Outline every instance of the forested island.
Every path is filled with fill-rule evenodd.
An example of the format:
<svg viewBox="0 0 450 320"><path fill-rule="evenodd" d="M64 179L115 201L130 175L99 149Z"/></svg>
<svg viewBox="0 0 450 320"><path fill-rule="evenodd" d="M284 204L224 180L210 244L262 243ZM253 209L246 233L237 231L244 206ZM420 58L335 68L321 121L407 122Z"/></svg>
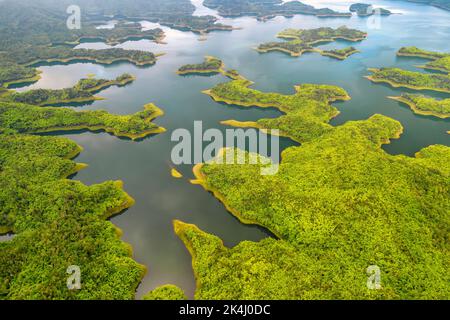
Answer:
<svg viewBox="0 0 450 320"><path fill-rule="evenodd" d="M312 6L296 1L283 2L282 0L205 0L203 3L205 7L217 10L220 15L224 17L254 16L261 20L266 20L278 16L285 16L289 17L297 14L314 15L320 17L351 17L351 13L347 12L337 12L328 8L317 9Z"/></svg>
<svg viewBox="0 0 450 320"><path fill-rule="evenodd" d="M221 60L211 56L206 56L204 62L199 64L190 64L180 67L177 73L181 75L198 74L214 74L221 73L224 66Z"/></svg>
<svg viewBox="0 0 450 320"><path fill-rule="evenodd" d="M365 77L376 83L387 83L394 87L402 87L417 90L429 90L450 93L450 76L441 74L429 74L404 70L397 68L382 68L378 69L372 68L368 70L372 72L372 75Z"/></svg>
<svg viewBox="0 0 450 320"><path fill-rule="evenodd" d="M433 116L441 118L450 118L450 99L444 99L438 100L431 97L427 97L422 95L418 95L408 94L405 93L398 97L389 97L389 98L396 100L405 104L409 106L416 114Z"/></svg>
<svg viewBox="0 0 450 320"><path fill-rule="evenodd" d="M450 73L450 53L443 53L431 51L427 51L416 47L402 47L397 54L398 56L415 57L423 58L429 60L433 60L420 67L427 69L439 71L446 73Z"/></svg>
<svg viewBox="0 0 450 320"><path fill-rule="evenodd" d="M338 50L322 50L313 46L323 43L332 42L338 40L344 40L353 42L357 42L366 39L367 35L366 33L355 29L351 29L343 26L335 29L326 27L324 27L313 29L287 29L279 33L276 37L288 40L289 41L275 42L271 42L262 44L257 47L257 51L264 53L272 51L279 51L287 53L293 56L300 56L306 52L317 52L323 55L332 57L338 59L343 60L352 54L357 52L356 48L350 47Z"/></svg>
<svg viewBox="0 0 450 320"><path fill-rule="evenodd" d="M364 3L355 3L357 4L353 4L349 7L350 12L355 12L358 16L363 17L371 16L375 14L378 14L383 16L387 16L392 14L393 13L389 10L383 8L373 7L373 5Z"/></svg>
<svg viewBox="0 0 450 320"><path fill-rule="evenodd" d="M162 111L153 104L145 105L144 110L131 115L114 115L102 110L88 111L76 111L67 108L53 107L44 107L0 101L0 132L35 133L81 130L98 131L105 131L119 137L126 137L134 140L142 138L152 134L164 132L163 128L159 127L152 122L156 117L162 115Z"/></svg>
<svg viewBox="0 0 450 320"><path fill-rule="evenodd" d="M38 89L21 92L10 91L1 95L0 96L0 100L12 102L37 105L42 106L69 103L89 102L101 99L101 98L95 96L95 94L112 86L124 86L134 81L135 77L126 73L112 80L89 78L81 79L73 88L55 89Z"/></svg>

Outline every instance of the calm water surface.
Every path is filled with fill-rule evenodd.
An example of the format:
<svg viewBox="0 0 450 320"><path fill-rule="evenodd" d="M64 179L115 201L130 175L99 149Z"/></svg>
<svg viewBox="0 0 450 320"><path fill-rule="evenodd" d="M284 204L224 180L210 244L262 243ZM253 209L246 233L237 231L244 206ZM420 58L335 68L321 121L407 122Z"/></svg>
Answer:
<svg viewBox="0 0 450 320"><path fill-rule="evenodd" d="M178 128L192 129L194 120L202 120L204 128L225 128L218 123L225 119L254 120L263 117L277 117L280 113L274 109L264 110L256 108L235 108L216 103L200 92L226 80L223 76L205 77L180 77L174 72L183 64L200 62L206 54L222 58L228 67L239 70L244 76L255 81L255 89L292 94L294 85L302 83L330 84L344 87L352 97L351 101L335 104L342 113L332 121L332 125L340 125L350 120L366 119L377 112L401 121L405 129L404 135L384 148L389 153L410 155L431 144L450 144L450 137L446 132L450 127L449 121L415 115L406 107L385 97L400 94L403 90L373 84L364 78L369 67L385 67L396 66L410 70L420 70L413 67L424 63L422 59L396 58L396 51L402 46L418 46L429 50L450 51L450 13L431 7L397 1L376 1L378 5L400 14L381 18L379 30L371 28L367 18L346 18L321 19L311 16L297 16L290 19L279 17L264 23L251 18L221 19L221 21L243 29L230 32L209 33L207 41L197 41L199 36L163 27L167 35L165 46L145 40L125 43L117 47L167 53L153 67L139 68L126 63L103 66L86 63L63 65L41 66L43 77L37 84L17 90L36 88L61 88L74 85L80 78L92 73L103 78L113 78L127 71L138 77L134 83L122 88L114 87L99 93L107 99L83 106L79 110L105 109L113 113L124 114L138 112L145 103L153 102L164 110L165 114L155 122L168 129L167 133L136 142L116 138L104 133L72 133L63 135L81 144L85 150L76 160L90 165L74 177L89 185L108 180L124 180L126 191L136 199L136 205L123 214L113 218L112 222L124 231L123 240L133 245L135 259L148 267L148 273L138 289L137 298L159 285L170 283L181 286L192 298L195 286L190 257L182 243L174 234L172 226L173 218L196 224L202 229L221 237L228 247L245 240L257 241L270 235L260 228L241 224L211 195L199 187L190 184L192 166L183 166L178 168L185 176L178 181L170 176L171 161L170 153L174 144L170 140L171 131ZM338 27L342 24L369 32L368 40L358 43L338 42L324 46L330 48L352 45L362 52L343 62L311 53L296 59L281 53L260 54L252 49L260 43L274 40L277 33L285 28L313 28L323 26ZM340 11L348 10L349 1L305 1L319 7L327 6ZM193 1L197 8L196 15L216 13L201 6L199 1ZM80 48L107 48L103 43L83 43ZM287 139L282 139L282 148L295 145ZM443 98L450 95L429 93L431 96ZM154 24L144 23L150 29Z"/></svg>

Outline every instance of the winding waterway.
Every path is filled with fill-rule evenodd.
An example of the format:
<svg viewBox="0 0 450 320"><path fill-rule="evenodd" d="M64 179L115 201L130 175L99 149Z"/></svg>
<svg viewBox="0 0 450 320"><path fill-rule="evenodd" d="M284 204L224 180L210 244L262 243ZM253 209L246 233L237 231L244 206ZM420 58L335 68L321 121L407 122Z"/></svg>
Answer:
<svg viewBox="0 0 450 320"><path fill-rule="evenodd" d="M179 167L185 178L177 180L170 176L171 150L174 145L170 140L171 132L178 128L192 129L194 120L203 120L203 127L225 129L219 122L226 119L253 120L263 117L277 117L280 113L274 109L242 108L226 106L215 102L200 92L226 80L223 76L205 77L181 77L174 72L183 64L200 62L206 54L220 57L228 67L239 70L241 74L255 82L254 88L265 91L273 91L289 94L293 93L293 86L302 83L333 84L345 88L353 98L349 102L335 104L342 113L331 122L337 126L351 120L365 119L378 112L400 121L405 128L404 135L384 148L389 153L410 155L431 144L450 144L450 121L416 115L407 107L386 98L405 91L373 83L364 78L369 67L385 67L396 66L410 70L421 70L414 67L423 63L422 59L396 58L396 52L400 47L413 45L429 50L450 51L450 13L433 7L399 1L376 1L377 5L402 14L381 18L379 29L371 28L365 17L319 19L313 16L279 17L266 22L260 22L253 18L220 19L224 22L243 29L230 32L216 32L209 34L206 41L198 41L199 35L165 28L167 44L157 44L146 40L123 43L120 47L166 53L154 66L142 69L126 63L103 66L86 63L63 65L41 66L43 79L33 85L19 90L34 88L59 88L73 86L80 78L92 73L102 78L113 78L127 71L138 78L135 82L123 88L112 87L98 94L107 99L77 108L83 110L105 109L114 113L126 114L138 111L148 102L153 102L165 111L165 115L155 121L168 132L137 142L120 139L105 133L63 133L84 147L84 151L75 161L86 163L90 166L73 177L89 185L107 180L124 180L126 190L136 201L136 205L123 214L113 218L112 222L123 230L123 240L133 245L135 259L148 267L148 273L138 289L137 298L159 285L171 283L181 287L193 298L195 284L189 253L173 232L172 220L177 219L196 224L202 229L223 239L227 246L232 246L244 240L257 241L270 235L259 227L243 225L227 212L222 204L200 187L189 184L192 166ZM368 31L369 39L352 45L362 52L342 62L313 53L296 58L280 53L261 54L251 49L260 43L274 40L277 33L286 28L313 28L323 26L338 27L343 25ZM337 10L345 10L351 2L330 1L304 1L318 7L327 6ZM80 48L102 48L109 47L101 43L83 43ZM193 1L197 6L196 14L212 13L199 6L199 1ZM325 45L331 48L349 46L344 41ZM294 145L290 140L282 139L282 148ZM435 97L450 97L444 94L428 93Z"/></svg>

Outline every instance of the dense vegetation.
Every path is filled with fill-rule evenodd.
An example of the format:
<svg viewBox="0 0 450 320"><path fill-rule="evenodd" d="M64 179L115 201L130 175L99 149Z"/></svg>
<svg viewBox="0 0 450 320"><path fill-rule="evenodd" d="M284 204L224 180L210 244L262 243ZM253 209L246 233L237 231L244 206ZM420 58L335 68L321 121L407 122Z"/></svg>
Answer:
<svg viewBox="0 0 450 320"><path fill-rule="evenodd" d="M218 13L222 16L227 17L250 16L255 16L259 19L263 20L278 16L290 16L300 14L315 15L319 17L350 17L351 13L343 13L334 11L328 8L317 9L311 6L298 1L291 1L283 3L281 0L206 0L202 3L207 7L218 10Z"/></svg>
<svg viewBox="0 0 450 320"><path fill-rule="evenodd" d="M89 78L81 79L74 87L61 89L38 89L21 92L16 92L10 91L9 94L4 94L0 96L0 100L19 103L38 105L42 106L74 102L88 102L98 99L94 94L109 87L114 85L123 86L131 82L136 78L129 74L124 74L113 80Z"/></svg>
<svg viewBox="0 0 450 320"><path fill-rule="evenodd" d="M418 57L426 59L433 60L422 67L424 68L434 70L442 71L443 72L450 73L450 53L443 53L423 50L416 47L402 47L398 52L398 56L403 56Z"/></svg>
<svg viewBox="0 0 450 320"><path fill-rule="evenodd" d="M296 93L292 95L284 95L277 93L265 93L248 87L253 83L240 77L240 79L220 84L205 92L211 96L216 101L234 105L245 106L275 107L286 114L278 118L266 119L261 119L251 125L258 128L265 129L279 129L281 134L289 137L299 142L308 141L332 129L332 127L327 122L338 114L338 110L329 103L333 101L349 99L348 94L342 89L334 86L306 84L296 86Z"/></svg>
<svg viewBox="0 0 450 320"><path fill-rule="evenodd" d="M30 105L5 102L0 101L0 131L23 133L33 133L52 132L64 130L92 130L90 131L102 130L121 137L127 137L131 139L138 139L155 133L159 133L164 130L151 122L162 113L155 105L151 104L146 105L143 111L138 112L132 115L114 115L102 110L90 111L82 111L78 112L68 108L50 107L42 107Z"/></svg>
<svg viewBox="0 0 450 320"><path fill-rule="evenodd" d="M390 15L392 12L389 10L382 8L374 8L371 4L361 3L355 3L357 4L353 4L349 7L350 12L356 12L358 16L362 17L369 16L376 14L382 15L385 16Z"/></svg>
<svg viewBox="0 0 450 320"><path fill-rule="evenodd" d="M65 46L54 46L52 47L32 47L15 50L11 50L4 54L0 55L0 59L14 61L19 64L28 66L37 64L41 62L69 62L75 60L83 60L92 61L101 64L110 64L119 61L127 61L137 65L150 65L156 63L156 58L154 53L136 50L127 50L120 48L101 49L97 50L91 49L75 49Z"/></svg>
<svg viewBox="0 0 450 320"><path fill-rule="evenodd" d="M96 29L96 25L109 20L113 17L126 21L135 21L148 20L172 27L176 27L199 32L206 32L214 30L230 30L232 27L216 23L217 18L210 16L192 16L195 8L189 0L136 0L132 1L110 0L23 0L19 2L12 0L0 1L0 48L8 48L25 45L48 45L58 43L76 42L84 38L100 38L112 43L123 42L131 37L144 38L154 40L160 39L163 34L160 29L145 31L120 24L118 28L110 30ZM82 20L82 28L78 30L69 30L66 26L67 15L66 10L70 5L77 5L81 8Z"/></svg>
<svg viewBox="0 0 450 320"><path fill-rule="evenodd" d="M214 58L216 57L207 56L204 62L199 64L188 64L183 66L179 68L178 73L184 75L188 74L205 73L220 73L222 68L223 68L223 63L220 59Z"/></svg>
<svg viewBox="0 0 450 320"><path fill-rule="evenodd" d="M346 47L348 48L339 49L327 50L323 50L322 49L321 54L325 56L329 56L340 60L343 60L356 53L359 52L358 50L353 47Z"/></svg>
<svg viewBox="0 0 450 320"><path fill-rule="evenodd" d="M450 76L441 74L428 74L404 70L397 68L383 68L379 69L368 69L374 73L366 78L374 82L382 82L387 83L395 87L404 87L417 90L429 90L445 92L450 92Z"/></svg>
<svg viewBox="0 0 450 320"><path fill-rule="evenodd" d="M435 116L441 118L446 118L450 117L450 99L445 99L439 100L421 95L406 94L406 93L398 97L391 97L391 98L406 104L416 113L418 114Z"/></svg>
<svg viewBox="0 0 450 320"><path fill-rule="evenodd" d="M123 191L121 182L106 182L98 185L86 186L79 182L64 179L69 175L83 167L68 159L73 157L80 151L80 147L70 140L60 138L9 134L2 134L0 140L0 229L14 231L15 236L12 240L0 243L0 299L133 299L135 290L145 271L144 267L132 260L130 247L119 240L120 231L105 219L132 205L134 201ZM69 276L66 271L70 265L78 265L81 270L81 290L68 290L66 283Z"/></svg>
<svg viewBox="0 0 450 320"><path fill-rule="evenodd" d="M187 300L186 296L182 290L176 286L172 285L165 285L160 287L159 287L151 291L145 295L143 297L144 300Z"/></svg>
<svg viewBox="0 0 450 320"><path fill-rule="evenodd" d="M196 174L203 186L214 193L242 222L264 226L277 235L279 239L267 239L257 243L243 242L228 250L217 237L203 233L193 226L175 223L176 232L186 244L193 257L193 265L198 285L196 299L447 299L450 295L449 256L450 168L450 148L443 146L431 146L418 153L415 158L389 155L381 149L381 145L398 136L403 129L398 122L382 115L376 115L367 120L350 122L332 129L299 147L291 147L283 152L279 172L272 176L261 175L259 165L226 165L215 163L204 164ZM381 290L369 290L366 285L368 277L366 270L371 264L381 268Z"/></svg>
<svg viewBox="0 0 450 320"><path fill-rule="evenodd" d="M355 51L353 47L340 50L331 50L335 52L332 55L330 50L323 51L314 47L314 45L327 42L332 42L340 39L355 42L364 40L367 36L366 33L355 29L351 29L344 26L335 29L324 27L313 29L287 29L281 32L277 36L280 38L286 39L290 41L264 43L258 46L257 50L263 53L273 51L279 51L288 53L293 56L299 56L306 52L317 52L324 55L331 56L340 59L344 59L350 55L350 52L354 53Z"/></svg>

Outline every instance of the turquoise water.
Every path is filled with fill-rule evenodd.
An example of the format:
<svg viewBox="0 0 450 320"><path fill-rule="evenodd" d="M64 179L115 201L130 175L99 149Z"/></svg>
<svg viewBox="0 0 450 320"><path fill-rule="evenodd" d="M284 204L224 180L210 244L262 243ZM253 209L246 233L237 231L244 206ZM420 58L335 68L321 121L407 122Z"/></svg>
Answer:
<svg viewBox="0 0 450 320"><path fill-rule="evenodd" d="M17 90L36 88L61 88L74 85L80 78L92 73L103 78L113 78L125 72L133 74L138 78L135 82L123 88L112 87L98 94L107 99L77 108L81 110L105 109L113 113L126 114L141 110L144 104L152 102L164 110L165 114L155 122L166 128L168 132L136 142L120 139L104 133L67 133L63 135L74 140L85 149L76 160L90 165L74 177L89 185L107 180L124 180L126 190L136 201L136 205L111 221L123 230L123 240L133 245L135 259L148 267L148 273L138 289L137 298L158 285L172 283L181 286L191 298L195 288L190 256L180 240L173 233L172 220L177 219L198 225L201 229L220 236L229 247L245 240L257 241L270 235L259 227L243 225L227 212L221 203L200 187L189 184L192 166L182 166L178 169L186 176L178 181L170 176L171 161L170 153L174 144L170 140L171 132L178 128L192 129L194 120L202 120L204 128L226 129L218 122L226 119L253 120L263 117L276 117L281 113L272 109L245 108L231 107L216 103L200 92L226 80L221 75L210 77L180 77L175 72L183 64L200 62L205 54L221 57L229 68L238 69L245 77L255 81L255 89L292 94L294 85L302 83L333 84L345 88L353 98L349 102L334 104L342 113L331 122L335 126L351 120L366 119L377 112L401 121L405 129L404 135L384 148L388 153L412 155L423 147L436 143L450 145L450 121L415 115L407 107L386 98L405 91L374 84L363 77L368 74L367 68L395 66L418 71L414 66L424 64L422 59L396 58L396 51L402 46L415 45L429 50L450 51L450 13L431 7L397 1L376 1L376 5L388 8L399 14L381 18L379 29L370 28L365 17L322 19L311 16L297 16L290 19L279 17L264 23L252 18L220 19L226 23L243 29L230 32L215 32L208 35L207 41L198 41L198 35L164 28L167 34L165 46L145 40L125 43L118 47L166 53L153 67L139 68L127 63L102 66L86 63L63 65L41 66L43 77L37 84ZM260 43L274 40L277 33L286 28L312 28L324 26L338 27L343 25L368 31L368 39L360 43L337 42L325 46L331 48L352 45L361 51L345 61L339 61L313 53L296 58L280 53L260 54L252 49ZM346 10L350 2L340 1L306 1L317 6L328 6L341 11ZM89 48L109 47L101 43L84 43L78 47ZM281 139L282 148L294 145L289 139ZM445 94L428 93L435 97L450 97ZM198 7L197 13L203 14L204 8Z"/></svg>

